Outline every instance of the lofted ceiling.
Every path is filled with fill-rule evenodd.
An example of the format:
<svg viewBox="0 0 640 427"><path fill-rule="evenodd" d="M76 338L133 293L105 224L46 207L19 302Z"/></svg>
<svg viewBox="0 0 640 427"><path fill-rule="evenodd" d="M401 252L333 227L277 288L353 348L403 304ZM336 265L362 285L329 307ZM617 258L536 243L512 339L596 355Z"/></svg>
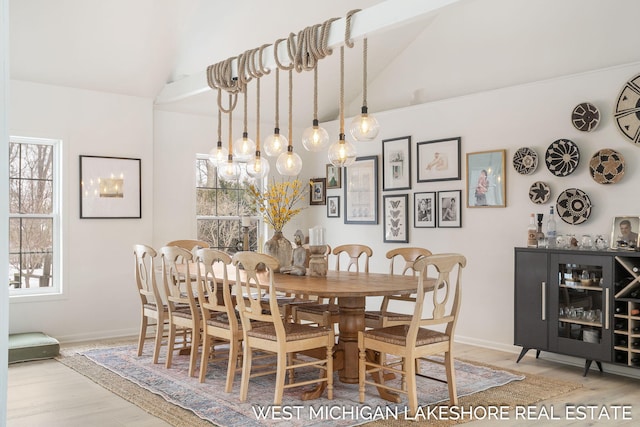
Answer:
<svg viewBox="0 0 640 427"><path fill-rule="evenodd" d="M13 79L156 99L168 85L202 72L209 65L334 17L344 17L349 10L371 8L386 2L400 5L422 1L438 4L443 0L326 0L319 2L284 0L237 0L230 2L206 0L10 0L10 75ZM633 20L640 8L636 0L609 2L602 0L458 0L443 8L369 35L368 69L370 93L375 92L375 111L407 106L412 92L427 86L429 95L418 102L449 97L639 60L640 50L632 48L639 31ZM337 51L319 63L319 119L334 120L338 112L339 55ZM362 88L362 44L357 40L354 49L347 49L345 64L345 101L347 116L357 114ZM313 76L309 71L294 75L294 126L308 127L312 113ZM177 100L156 102L156 109L212 116L218 111L213 90ZM263 78L261 112L264 121L274 117L275 72ZM281 125L286 119L286 72L281 77ZM255 117L255 96L250 93L249 117Z"/></svg>

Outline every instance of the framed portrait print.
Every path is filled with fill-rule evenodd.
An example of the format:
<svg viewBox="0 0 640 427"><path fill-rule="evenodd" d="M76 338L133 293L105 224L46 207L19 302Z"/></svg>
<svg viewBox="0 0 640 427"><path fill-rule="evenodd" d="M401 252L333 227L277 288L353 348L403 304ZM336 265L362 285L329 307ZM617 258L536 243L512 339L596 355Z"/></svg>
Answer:
<svg viewBox="0 0 640 427"><path fill-rule="evenodd" d="M443 139L421 142L417 143L417 182L443 181L450 180L457 180L461 179L460 153L461 137Z"/></svg>
<svg viewBox="0 0 640 427"><path fill-rule="evenodd" d="M340 217L340 197L338 196L328 196L327 199L327 217L330 218L336 218Z"/></svg>
<svg viewBox="0 0 640 427"><path fill-rule="evenodd" d="M362 157L357 157L354 163L345 169L344 180L344 201L345 206L344 219L344 224L378 224L378 156L364 156Z"/></svg>
<svg viewBox="0 0 640 427"><path fill-rule="evenodd" d="M506 177L505 168L506 150L496 150L494 151L488 151L471 153L467 153L467 207L471 208L486 207L506 207Z"/></svg>
<svg viewBox="0 0 640 427"><path fill-rule="evenodd" d="M443 228L461 228L461 190L453 190L451 191L441 191L437 193L438 205L438 227Z"/></svg>
<svg viewBox="0 0 640 427"><path fill-rule="evenodd" d="M418 192L414 194L414 228L434 228L436 225L436 211L437 207L436 202L436 192Z"/></svg>
<svg viewBox="0 0 640 427"><path fill-rule="evenodd" d="M326 205L326 178L314 178L310 180L310 205Z"/></svg>
<svg viewBox="0 0 640 427"><path fill-rule="evenodd" d="M80 199L80 218L111 219L141 218L141 159L133 158L110 157L79 155L80 165L79 169L80 175L79 185Z"/></svg>
<svg viewBox="0 0 640 427"><path fill-rule="evenodd" d="M410 150L411 136L406 136L398 138L382 140L383 186L383 191L390 190L411 189L411 161Z"/></svg>
<svg viewBox="0 0 640 427"><path fill-rule="evenodd" d="M331 164L326 164L326 183L328 189L337 188L341 188L342 174L342 168Z"/></svg>
<svg viewBox="0 0 640 427"><path fill-rule="evenodd" d="M384 228L384 242L409 243L408 234L409 230L408 223L408 194L402 194L400 195L387 195L383 196Z"/></svg>
<svg viewBox="0 0 640 427"><path fill-rule="evenodd" d="M610 245L611 249L622 250L635 250L640 244L639 238L640 228L640 217L636 216L620 216L614 218L612 226L611 239L611 244Z"/></svg>

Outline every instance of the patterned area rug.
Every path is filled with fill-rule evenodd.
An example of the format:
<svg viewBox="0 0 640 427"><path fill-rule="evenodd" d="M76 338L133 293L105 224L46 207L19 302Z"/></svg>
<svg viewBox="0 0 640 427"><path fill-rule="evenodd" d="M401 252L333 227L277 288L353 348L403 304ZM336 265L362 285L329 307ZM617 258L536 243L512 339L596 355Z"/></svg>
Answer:
<svg viewBox="0 0 640 427"><path fill-rule="evenodd" d="M390 421L405 420L406 398L399 404L393 404L381 399L372 387L367 388L366 403L359 404L357 385L345 384L336 381L334 389L334 400L326 400L326 394L319 399L311 401L300 401L301 388L285 389L284 406L279 412L272 408L274 375L250 379L247 403L241 403L238 398L239 392L240 373L237 374L232 393L225 393L226 360L210 362L205 383L199 383L197 378L187 377L188 356L176 355L171 369L165 369L163 364L153 365L149 351L137 358L135 346L127 346L86 350L80 355L60 358L61 362L89 376L82 367L93 362L153 393L161 396L169 402L191 411L199 417L221 427L250 426L268 426L280 423L284 420L295 426L316 426L320 425L353 426L384 418ZM522 375L456 360L458 396L462 397L525 379ZM433 405L448 400L448 391L445 383L425 378L418 377L418 392L420 405ZM444 368L437 364L423 363L420 371L425 375L434 378L445 379ZM317 370L306 373L300 373L297 378L317 375ZM181 425L180 420L168 421L175 425ZM136 398L124 397L136 403ZM111 390L121 395L117 390Z"/></svg>

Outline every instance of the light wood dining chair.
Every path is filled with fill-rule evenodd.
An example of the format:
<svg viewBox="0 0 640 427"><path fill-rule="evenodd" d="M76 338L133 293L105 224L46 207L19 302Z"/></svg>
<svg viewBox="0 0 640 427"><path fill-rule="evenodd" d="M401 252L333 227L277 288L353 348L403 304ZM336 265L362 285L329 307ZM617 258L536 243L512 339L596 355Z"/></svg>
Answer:
<svg viewBox="0 0 640 427"><path fill-rule="evenodd" d="M202 248L210 248L210 243L201 240L189 239L183 239L181 240L174 240L169 242L164 246L176 246L190 251L195 254L195 250Z"/></svg>
<svg viewBox="0 0 640 427"><path fill-rule="evenodd" d="M410 323L412 317L411 313L403 313L393 312L388 310L391 301L415 303L415 294L404 295L394 295L384 296L379 310L365 311L365 326L368 328L378 328L400 324L405 324ZM414 268L415 261L421 257L429 256L433 253L427 249L418 247L400 247L389 250L386 254L386 258L390 260L389 274L392 275L398 273L398 268L396 268L396 264L404 262L399 273L403 275L410 273L415 276L417 272Z"/></svg>
<svg viewBox="0 0 640 427"><path fill-rule="evenodd" d="M173 353L179 331L183 333L183 345L190 345L189 376L195 376L198 349L200 342L201 312L196 302L196 297L190 267L193 261L193 254L189 250L175 246L166 246L161 248L162 268L163 283L167 300L169 316L169 331L166 367L171 368ZM190 344L184 341L187 337L186 333L190 333Z"/></svg>
<svg viewBox="0 0 640 427"><path fill-rule="evenodd" d="M454 333L461 302L461 273L466 264L466 258L459 254L438 254L418 259L414 264L415 271L419 271L416 299L411 323L407 325L398 325L362 331L358 332L359 364L359 401L365 403L365 384L374 385L394 392L408 394L409 416L415 416L418 406L416 378L416 359L425 360L429 362L443 364L445 368L451 405L458 405L456 388L453 351ZM379 378L383 378L386 371L402 375L402 386L394 386L384 382L370 380L368 375L374 375ZM431 306L430 314L423 316L426 292L432 292ZM435 270L437 277L434 284L425 284L429 270ZM438 354L444 354L443 362L424 358ZM394 355L400 359L391 359L380 355Z"/></svg>
<svg viewBox="0 0 640 427"><path fill-rule="evenodd" d="M247 400L250 377L259 376L276 373L274 397L274 405L281 405L284 389L312 384L326 383L328 399L333 399L333 358L334 334L331 328L322 328L283 321L283 315L279 309L274 282L274 272L279 266L278 260L268 255L251 252L237 252L231 260L236 267L236 278L245 275L246 279L235 281L235 294L242 324L244 344L242 378L239 398L243 402ZM252 361L254 351L271 352L276 354L276 370L272 370L272 365L266 366L267 370L257 370L252 374ZM320 375L316 378L294 383L293 370L303 367L320 369ZM299 359L296 353L314 349L324 349L324 359ZM264 310L262 295L269 294L270 310ZM267 322L267 325L256 326L251 322ZM288 371L290 380L285 385L285 378Z"/></svg>
<svg viewBox="0 0 640 427"><path fill-rule="evenodd" d="M196 250L197 288L198 302L201 310L202 326L202 348L199 381L204 382L212 349L216 344L225 343L229 344L227 375L225 392L231 392L236 371L238 358L240 354L242 335L240 324L231 294L227 269L231 264L231 257L222 251L206 248Z"/></svg>
<svg viewBox="0 0 640 427"><path fill-rule="evenodd" d="M311 304L305 304L292 307L292 317L294 322L299 322L304 321L322 326L328 326L339 322L339 309L336 298L329 298L319 303ZM336 257L336 271L340 271L340 258L345 254L349 261L345 270L348 271L352 268L357 272L361 271L360 263L364 272L369 272L369 260L373 253L372 249L366 245L356 244L346 244L335 247L332 252Z"/></svg>
<svg viewBox="0 0 640 427"><path fill-rule="evenodd" d="M155 330L155 336L153 354L153 364L158 363L159 354L163 338L169 315L167 305L163 303L162 295L158 287L155 274L155 261L157 253L152 247L142 244L134 244L133 249L135 260L135 278L141 303L141 323L138 342L138 356L142 356L145 339L146 340L148 328L153 327Z"/></svg>

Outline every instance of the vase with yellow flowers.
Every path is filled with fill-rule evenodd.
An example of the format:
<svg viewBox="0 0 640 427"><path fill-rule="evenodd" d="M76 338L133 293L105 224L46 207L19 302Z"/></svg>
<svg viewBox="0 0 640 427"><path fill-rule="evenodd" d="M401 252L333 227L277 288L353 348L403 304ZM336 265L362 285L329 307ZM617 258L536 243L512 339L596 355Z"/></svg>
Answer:
<svg viewBox="0 0 640 427"><path fill-rule="evenodd" d="M290 241L283 236L282 230L286 223L302 210L295 205L304 198L306 188L301 181L296 179L291 181L271 182L264 191L260 191L254 186L249 186L249 195L256 203L258 211L262 214L264 220L274 231L272 238L266 241L264 247L264 252L278 259L281 268L292 266L292 255L293 249Z"/></svg>

